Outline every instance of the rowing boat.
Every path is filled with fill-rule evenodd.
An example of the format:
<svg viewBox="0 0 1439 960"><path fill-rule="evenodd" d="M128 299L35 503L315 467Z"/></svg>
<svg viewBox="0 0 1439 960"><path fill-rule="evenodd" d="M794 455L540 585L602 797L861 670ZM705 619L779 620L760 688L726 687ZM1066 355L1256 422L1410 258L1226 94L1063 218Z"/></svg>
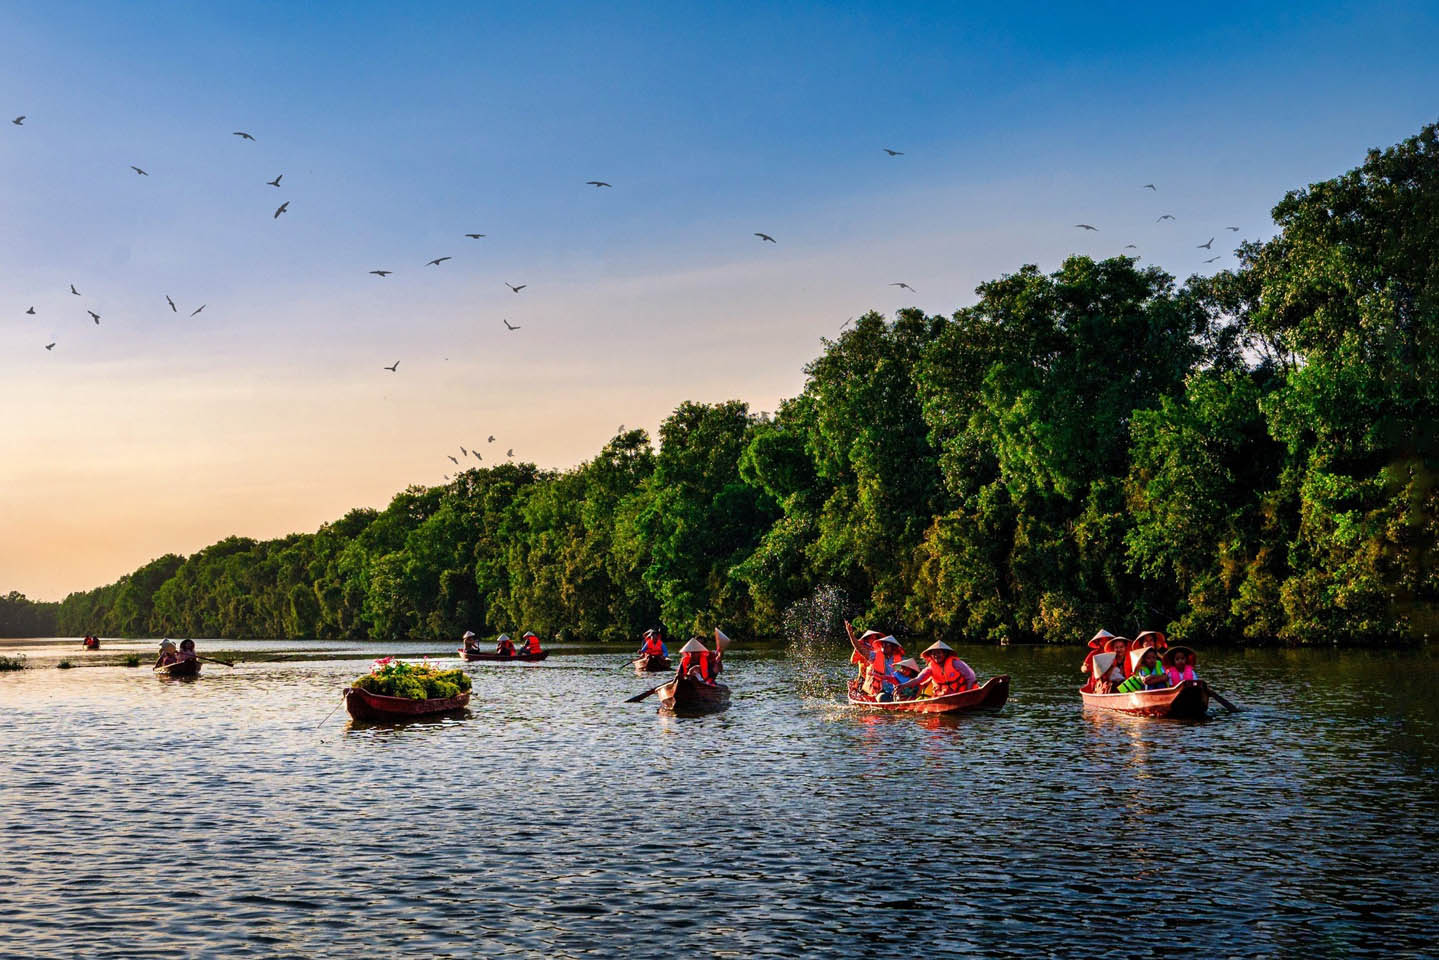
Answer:
<svg viewBox="0 0 1439 960"><path fill-rule="evenodd" d="M722 711L728 707L730 700L730 690L724 683L705 684L686 676L675 680L658 688L656 694L660 701L660 711L677 715L698 715Z"/></svg>
<svg viewBox="0 0 1439 960"><path fill-rule="evenodd" d="M632 663L636 673L641 676L646 673L663 672L672 669L671 660L661 655L646 655L635 659Z"/></svg>
<svg viewBox="0 0 1439 960"><path fill-rule="evenodd" d="M550 651L543 650L537 654L525 654L507 655L491 652L466 651L461 647L458 651L461 658L468 661L503 662L517 661L522 662L537 662L546 659Z"/></svg>
<svg viewBox="0 0 1439 960"><path fill-rule="evenodd" d="M199 676L201 668L201 662L197 659L188 659L161 666L153 667L156 675L174 678Z"/></svg>
<svg viewBox="0 0 1439 960"><path fill-rule="evenodd" d="M996 710L1002 707L1007 700L1010 684L1009 675L998 675L990 678L978 686L967 690L941 696L908 700L876 701L857 691L855 683L851 683L848 693L848 701L854 705L883 711L928 714L964 712L982 710Z"/></svg>
<svg viewBox="0 0 1439 960"><path fill-rule="evenodd" d="M453 697L415 700L409 698L378 695L353 686L344 689L346 709L353 719L365 721L393 721L454 711L464 708L470 701L470 691L464 691Z"/></svg>
<svg viewBox="0 0 1439 960"><path fill-rule="evenodd" d="M1097 694L1080 687L1080 693L1085 706L1115 711L1142 717L1181 718L1195 719L1205 717L1208 708L1209 690L1203 680L1188 680L1177 686L1126 693Z"/></svg>

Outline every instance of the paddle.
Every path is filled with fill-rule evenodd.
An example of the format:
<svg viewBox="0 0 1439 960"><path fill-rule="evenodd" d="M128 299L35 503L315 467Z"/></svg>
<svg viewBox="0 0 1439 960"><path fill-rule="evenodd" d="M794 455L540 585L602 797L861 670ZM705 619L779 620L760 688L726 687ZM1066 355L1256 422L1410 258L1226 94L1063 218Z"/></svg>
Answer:
<svg viewBox="0 0 1439 960"><path fill-rule="evenodd" d="M671 680L647 690L633 697L626 699L623 703L636 703L641 701L653 694L659 689L675 681Z"/></svg>
<svg viewBox="0 0 1439 960"><path fill-rule="evenodd" d="M1223 706L1232 712L1240 712L1240 709L1230 702L1206 683L1206 688L1208 689L1209 695L1219 702Z"/></svg>
<svg viewBox="0 0 1439 960"><path fill-rule="evenodd" d="M196 658L203 661L221 664L234 668L235 662L216 659L197 655Z"/></svg>

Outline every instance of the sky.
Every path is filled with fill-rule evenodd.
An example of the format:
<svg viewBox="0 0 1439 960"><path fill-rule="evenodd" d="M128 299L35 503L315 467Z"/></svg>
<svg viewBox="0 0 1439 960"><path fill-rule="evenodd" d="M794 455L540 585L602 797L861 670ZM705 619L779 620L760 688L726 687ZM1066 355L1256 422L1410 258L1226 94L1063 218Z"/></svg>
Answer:
<svg viewBox="0 0 1439 960"><path fill-rule="evenodd" d="M1178 278L1231 266L1238 241L1273 235L1269 211L1286 191L1335 175L1439 118L1439 8L1431 3L1307 4L742 3L83 3L13 0L0 7L0 120L0 158L0 588L47 600L109 582L165 552L188 553L230 534L265 538L314 529L358 506L381 507L407 485L441 483L462 446L562 469L589 458L623 425L652 431L680 402L741 399L764 411L803 389L803 368L851 316L912 306L944 315L975 301L974 287L1030 263L1053 271L1067 255L1136 253Z"/></svg>

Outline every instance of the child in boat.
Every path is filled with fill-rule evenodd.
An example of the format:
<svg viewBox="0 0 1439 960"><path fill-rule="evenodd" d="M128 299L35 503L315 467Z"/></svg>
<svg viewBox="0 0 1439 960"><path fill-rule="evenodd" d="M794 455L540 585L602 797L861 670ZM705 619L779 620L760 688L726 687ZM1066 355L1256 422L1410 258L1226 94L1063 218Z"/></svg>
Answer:
<svg viewBox="0 0 1439 960"><path fill-rule="evenodd" d="M1169 678L1163 666L1159 664L1158 652L1153 646L1130 651L1132 668L1130 676L1117 688L1116 692L1129 693L1149 689L1157 689L1169 686Z"/></svg>
<svg viewBox="0 0 1439 960"><path fill-rule="evenodd" d="M909 700L917 697L919 688L917 683L911 683L919 676L920 668L917 662L912 658L907 658L894 665L893 671L897 681L894 697L897 700Z"/></svg>
<svg viewBox="0 0 1439 960"><path fill-rule="evenodd" d="M180 643L178 657L178 661L184 661L197 659L194 640L187 638Z"/></svg>
<svg viewBox="0 0 1439 960"><path fill-rule="evenodd" d="M160 667L169 665L175 663L180 659L174 643L168 637L161 641L155 667Z"/></svg>
<svg viewBox="0 0 1439 960"><path fill-rule="evenodd" d="M1095 670L1095 678L1092 689L1095 693L1106 694L1116 692L1127 677L1125 670L1128 660L1128 639L1123 637L1111 637L1105 644L1105 653L1110 655L1108 666L1102 670Z"/></svg>
<svg viewBox="0 0 1439 960"><path fill-rule="evenodd" d="M1195 659L1194 652L1189 648L1182 646L1174 646L1168 648L1164 653L1162 658L1170 686L1177 686L1183 682L1197 679L1193 666Z"/></svg>

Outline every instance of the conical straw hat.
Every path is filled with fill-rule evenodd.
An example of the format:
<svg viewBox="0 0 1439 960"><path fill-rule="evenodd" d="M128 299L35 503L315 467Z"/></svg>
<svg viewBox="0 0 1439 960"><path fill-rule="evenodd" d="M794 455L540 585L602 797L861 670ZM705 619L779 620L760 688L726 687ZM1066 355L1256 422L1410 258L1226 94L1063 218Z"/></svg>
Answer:
<svg viewBox="0 0 1439 960"><path fill-rule="evenodd" d="M707 649L701 641L697 639L691 639L680 649L680 653L707 652Z"/></svg>

